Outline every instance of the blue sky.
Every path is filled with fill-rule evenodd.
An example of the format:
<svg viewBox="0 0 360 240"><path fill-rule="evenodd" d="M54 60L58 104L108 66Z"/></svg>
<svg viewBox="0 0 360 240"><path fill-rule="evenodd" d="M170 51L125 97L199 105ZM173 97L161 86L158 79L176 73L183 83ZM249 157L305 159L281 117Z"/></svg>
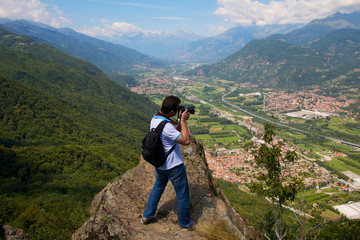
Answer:
<svg viewBox="0 0 360 240"><path fill-rule="evenodd" d="M0 17L15 19L25 19L43 23L56 27L69 27L77 31L93 36L120 36L125 33L148 32L174 32L180 30L191 31L202 36L214 36L237 25L254 25L301 23L307 23L316 18L323 18L338 11L348 13L360 10L360 0L230 0L112 0L0 0Z"/></svg>

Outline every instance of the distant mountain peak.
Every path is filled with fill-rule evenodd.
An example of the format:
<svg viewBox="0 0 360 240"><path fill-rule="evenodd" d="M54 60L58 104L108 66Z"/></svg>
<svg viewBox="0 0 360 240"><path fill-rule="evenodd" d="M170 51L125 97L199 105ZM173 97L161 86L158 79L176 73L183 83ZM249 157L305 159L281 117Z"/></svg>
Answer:
<svg viewBox="0 0 360 240"><path fill-rule="evenodd" d="M153 56L161 58L165 58L167 56L172 52L188 43L195 41L202 38L202 37L190 31L180 30L175 32L155 31L147 31L139 32L135 34L124 34L113 39L110 40L128 47Z"/></svg>
<svg viewBox="0 0 360 240"><path fill-rule="evenodd" d="M188 75L214 77L241 82L251 82L257 84L263 87L288 88L311 86L317 84L322 84L353 71L358 68L360 59L358 55L358 50L360 46L360 13L354 13L345 15L337 14L337 16L319 20L315 20L301 28L297 29L286 34L280 34L272 35L265 39L259 40L253 40L238 51L223 60L213 64L199 67L186 73Z"/></svg>
<svg viewBox="0 0 360 240"><path fill-rule="evenodd" d="M161 37L178 37L180 36L185 37L189 36L190 38L194 38L194 36L197 36L198 38L202 38L201 37L190 31L184 30L179 30L175 32L156 31L146 31L130 34L125 33L121 36L123 37L128 36L142 36Z"/></svg>
<svg viewBox="0 0 360 240"><path fill-rule="evenodd" d="M269 25L265 26L237 26L216 36L201 39L187 44L183 47L178 49L170 54L170 58L177 59L182 61L197 62L213 63L225 58L243 47L249 42L254 39L260 39L275 33L285 33L299 26L297 25Z"/></svg>
<svg viewBox="0 0 360 240"><path fill-rule="evenodd" d="M162 62L133 49L121 45L108 42L85 35L68 28L62 28L58 29L50 26L38 23L34 23L24 20L16 20L2 24L5 29L20 35L24 35L34 39L45 44L50 45L73 56L90 62L105 72L128 72L137 67L137 66L146 67L159 67L163 65ZM107 50L105 54L103 49Z"/></svg>

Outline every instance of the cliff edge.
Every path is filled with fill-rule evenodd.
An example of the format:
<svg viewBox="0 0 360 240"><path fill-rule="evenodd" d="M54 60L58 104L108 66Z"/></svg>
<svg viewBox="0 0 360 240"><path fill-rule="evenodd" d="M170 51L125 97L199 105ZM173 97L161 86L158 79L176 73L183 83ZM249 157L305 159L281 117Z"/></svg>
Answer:
<svg viewBox="0 0 360 240"><path fill-rule="evenodd" d="M181 149L188 176L190 191L191 217L197 226L193 231L181 228L177 222L177 209L175 192L170 181L163 194L159 204L156 216L156 221L148 225L144 225L140 223L141 216L146 206L147 200L155 180L155 169L141 158L139 165L133 169L129 170L122 176L117 178L96 195L90 207L90 217L72 236L72 240L109 239L207 239L203 231L205 226L213 225L219 222L224 223L232 234L236 235L240 239L261 239L253 227L249 226L245 219L235 212L225 195L215 182L212 177L206 161L202 145L197 142L195 138L191 135L191 144L187 146L182 146Z"/></svg>

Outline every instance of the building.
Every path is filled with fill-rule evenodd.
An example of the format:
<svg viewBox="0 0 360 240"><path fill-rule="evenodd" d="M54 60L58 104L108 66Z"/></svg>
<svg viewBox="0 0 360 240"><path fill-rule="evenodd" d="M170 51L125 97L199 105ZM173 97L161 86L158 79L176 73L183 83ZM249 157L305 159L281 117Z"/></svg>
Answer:
<svg viewBox="0 0 360 240"><path fill-rule="evenodd" d="M358 203L351 203L340 205L335 206L332 208L336 209L343 215L347 218L351 220L356 219L360 219L360 202L356 202Z"/></svg>
<svg viewBox="0 0 360 240"><path fill-rule="evenodd" d="M313 119L319 117L325 117L329 116L328 114L317 111L304 110L300 110L302 111L286 113L285 115L292 117L307 119Z"/></svg>

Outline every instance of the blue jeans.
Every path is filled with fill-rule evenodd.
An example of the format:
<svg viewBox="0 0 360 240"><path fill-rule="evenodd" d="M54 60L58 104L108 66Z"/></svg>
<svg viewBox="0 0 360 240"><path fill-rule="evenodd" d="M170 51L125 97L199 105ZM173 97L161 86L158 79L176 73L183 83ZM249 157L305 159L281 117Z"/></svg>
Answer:
<svg viewBox="0 0 360 240"><path fill-rule="evenodd" d="M169 170L162 170L156 169L156 181L154 185L148 200L147 207L143 214L146 219L150 219L154 218L157 207L163 192L166 186L169 179L172 183L176 192L177 202L178 221L180 225L185 228L190 226L191 221L190 218L189 195L189 189L186 171L184 164L181 164Z"/></svg>

